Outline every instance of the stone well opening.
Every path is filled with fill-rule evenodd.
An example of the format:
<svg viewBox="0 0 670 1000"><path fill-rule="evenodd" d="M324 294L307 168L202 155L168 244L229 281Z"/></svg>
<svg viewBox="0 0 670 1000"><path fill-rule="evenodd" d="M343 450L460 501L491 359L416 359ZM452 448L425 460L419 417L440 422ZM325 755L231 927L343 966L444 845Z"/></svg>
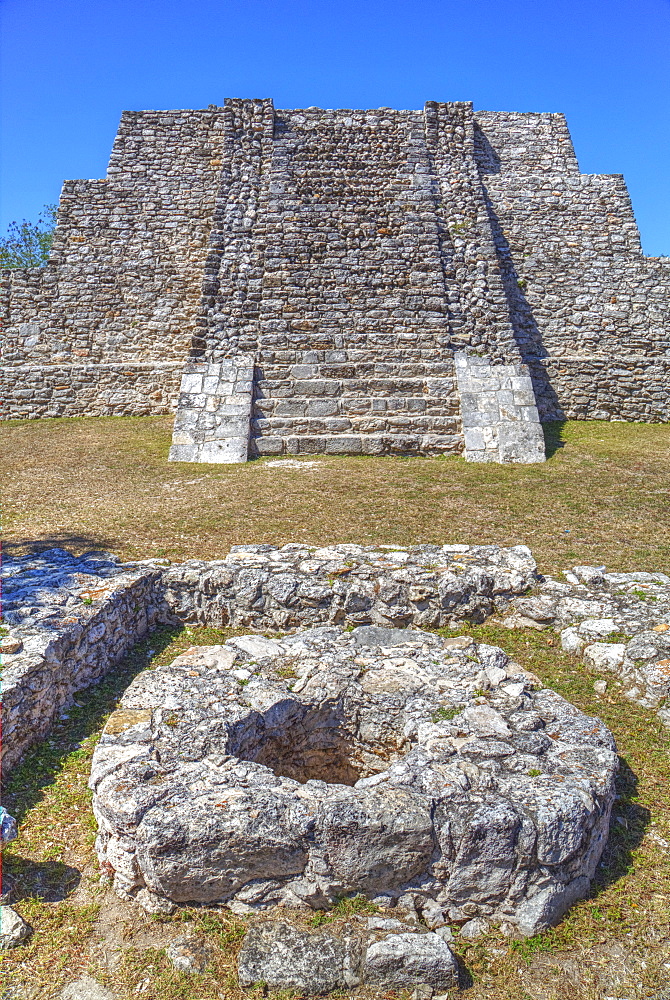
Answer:
<svg viewBox="0 0 670 1000"><path fill-rule="evenodd" d="M287 777L302 783L312 780L354 786L359 779L384 771L397 756L401 737L391 740L391 745L367 745L357 732L356 720L348 716L342 701L327 701L317 705L308 705L297 701L285 700L259 717L256 725L246 727L239 740L230 749L237 757L267 766L278 776Z"/></svg>

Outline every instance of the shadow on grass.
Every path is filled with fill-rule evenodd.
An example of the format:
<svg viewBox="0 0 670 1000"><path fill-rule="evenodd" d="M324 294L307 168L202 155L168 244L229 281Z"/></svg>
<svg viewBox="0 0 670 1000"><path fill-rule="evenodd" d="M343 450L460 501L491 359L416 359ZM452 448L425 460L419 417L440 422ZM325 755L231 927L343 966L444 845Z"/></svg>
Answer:
<svg viewBox="0 0 670 1000"><path fill-rule="evenodd" d="M78 557L86 552L113 551L121 545L119 539L77 533L61 532L54 532L40 538L5 540L2 545L3 554L7 558L14 558L30 554L37 555L50 549L56 548L65 549Z"/></svg>
<svg viewBox="0 0 670 1000"><path fill-rule="evenodd" d="M545 442L545 450L546 458L550 458L554 456L558 450L567 446L563 436L568 421L564 420L543 423L542 426Z"/></svg>
<svg viewBox="0 0 670 1000"><path fill-rule="evenodd" d="M11 903L17 903L24 899L39 899L45 902L59 902L67 898L79 885L81 878L81 871L61 861L36 862L17 854L9 854L3 864L3 891L11 893Z"/></svg>
<svg viewBox="0 0 670 1000"><path fill-rule="evenodd" d="M613 815L610 824L608 840L595 876L592 881L590 898L596 899L600 893L626 875L633 866L633 853L641 844L651 820L651 810L629 800L637 793L638 779L624 757L620 756L620 768L616 783L616 790L619 797L618 815L622 811L621 804L625 802L624 824L620 823L618 816Z"/></svg>
<svg viewBox="0 0 670 1000"><path fill-rule="evenodd" d="M86 703L68 709L68 717L57 721L45 739L29 749L12 771L3 786L3 803L20 824L26 813L40 801L46 788L52 785L74 754L87 755L88 751L81 748L83 742L100 730L126 688L137 674L148 666L147 650L151 648L158 656L183 628L166 626L159 628L133 647L132 651L101 681L77 693L74 697Z"/></svg>

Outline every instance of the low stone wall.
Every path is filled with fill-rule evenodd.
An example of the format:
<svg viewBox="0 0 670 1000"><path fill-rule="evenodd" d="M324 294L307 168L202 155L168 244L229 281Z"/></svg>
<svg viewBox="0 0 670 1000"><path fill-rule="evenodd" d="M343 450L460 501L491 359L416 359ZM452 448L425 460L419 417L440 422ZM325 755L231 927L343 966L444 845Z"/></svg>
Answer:
<svg viewBox="0 0 670 1000"><path fill-rule="evenodd" d="M522 593L535 581L535 564L529 549L522 545L506 549L495 546L414 546L406 550L342 544L318 549L292 543L280 549L267 545L233 546L225 561L191 561L171 567L164 572L166 619L216 627L229 626L282 630L328 624L437 628L462 619L484 621L496 608L505 606L513 595Z"/></svg>
<svg viewBox="0 0 670 1000"><path fill-rule="evenodd" d="M70 705L76 692L101 679L135 644L156 626L162 602L162 579L160 569L147 566L125 567L108 558L74 558L62 550L51 550L37 558L5 562L3 587L3 620L11 629L11 638L2 641L2 772L5 776L29 746L45 735L63 710Z"/></svg>
<svg viewBox="0 0 670 1000"><path fill-rule="evenodd" d="M582 654L588 667L615 675L629 698L655 711L670 726L670 577L656 573L605 573L602 567L574 567L563 582L539 576L530 550L524 546L420 545L405 549L344 544L318 548L290 543L280 549L269 545L235 546L225 559L169 565L159 559L123 565L106 553L93 553L77 558L58 548L39 555L6 560L3 569L3 618L11 633L0 640L4 735L2 758L5 774L29 746L43 736L79 690L100 679L143 637L160 624L192 623L207 626L289 631L327 625L435 629L467 620L482 622L494 614L510 628L532 626L561 632L564 648ZM524 596L531 586L537 596Z"/></svg>
<svg viewBox="0 0 670 1000"><path fill-rule="evenodd" d="M544 421L567 419L666 422L670 421L670 356L617 355L602 355L554 357L527 359L534 387L540 419Z"/></svg>
<svg viewBox="0 0 670 1000"><path fill-rule="evenodd" d="M45 417L60 417L140 415L155 415L173 413L176 405L183 366L182 362L87 363L68 365L50 365L6 367L0 369L0 419L33 419Z"/></svg>
<svg viewBox="0 0 670 1000"><path fill-rule="evenodd" d="M212 562L193 561L169 567L157 560L123 565L105 553L91 553L78 559L58 548L35 556L4 560L3 617L12 634L2 640L3 768L5 775L29 747L46 733L55 719L71 703L76 692L99 680L142 638L160 623L196 622L220 627L229 624L266 629L301 627L332 622L344 624L440 625L456 618L471 617L482 621L501 599L524 592L534 578L535 563L526 547L419 546L407 552L343 545L320 550L292 544L280 549L263 546L237 546L226 559Z"/></svg>

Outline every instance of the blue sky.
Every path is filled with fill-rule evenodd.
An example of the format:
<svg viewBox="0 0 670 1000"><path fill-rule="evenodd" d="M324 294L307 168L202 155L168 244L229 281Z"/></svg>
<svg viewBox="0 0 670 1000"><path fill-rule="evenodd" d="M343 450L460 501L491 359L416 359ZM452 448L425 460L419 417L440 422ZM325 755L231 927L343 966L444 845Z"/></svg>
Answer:
<svg viewBox="0 0 670 1000"><path fill-rule="evenodd" d="M122 109L202 107L223 102L224 97L273 97L276 107L378 107L421 108L426 100L473 100L476 109L566 112L582 172L625 174L647 254L670 254L670 0L555 0L403 0L341 0L331 3L298 0L2 0L2 60L1 231L12 218L35 218L45 202L57 201L63 179L102 177Z"/></svg>

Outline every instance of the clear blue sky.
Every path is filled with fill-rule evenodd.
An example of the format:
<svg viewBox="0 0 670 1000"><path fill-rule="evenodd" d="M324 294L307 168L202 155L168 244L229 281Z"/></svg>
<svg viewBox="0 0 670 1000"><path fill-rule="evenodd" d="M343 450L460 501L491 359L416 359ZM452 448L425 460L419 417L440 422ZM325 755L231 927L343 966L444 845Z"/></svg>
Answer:
<svg viewBox="0 0 670 1000"><path fill-rule="evenodd" d="M122 109L194 108L223 103L224 97L273 97L276 107L422 107L425 100L472 100L477 109L566 112L582 172L625 174L647 254L670 254L670 0L402 0L217 0L2 0L2 199L0 225L3 233L9 219L35 217L44 203L57 201L63 179L102 177Z"/></svg>

